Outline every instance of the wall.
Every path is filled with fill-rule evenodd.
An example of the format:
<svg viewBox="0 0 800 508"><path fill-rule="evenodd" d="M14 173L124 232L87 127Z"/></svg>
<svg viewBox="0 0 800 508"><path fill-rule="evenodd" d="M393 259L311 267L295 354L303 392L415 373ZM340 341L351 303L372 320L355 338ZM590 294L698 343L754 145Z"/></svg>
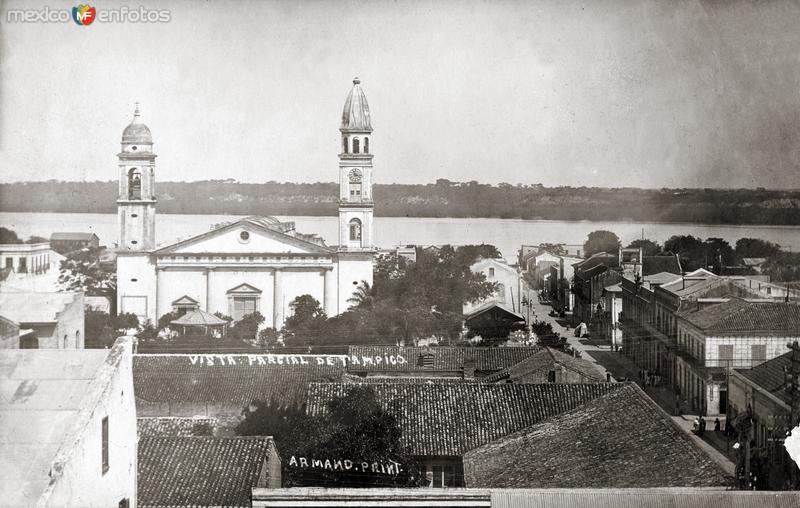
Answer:
<svg viewBox="0 0 800 508"><path fill-rule="evenodd" d="M59 313L53 336L50 340L53 346L43 346L40 338L40 348L45 347L51 347L63 349L83 349L85 340L84 319L84 312L85 310L83 293L75 293L75 297L73 301L65 306L64 310Z"/></svg>
<svg viewBox="0 0 800 508"><path fill-rule="evenodd" d="M338 308L334 314L338 314L347 310L351 305L347 300L352 297L355 290L363 279L372 286L373 280L373 253L339 253L334 276L334 280L338 280Z"/></svg>
<svg viewBox="0 0 800 508"><path fill-rule="evenodd" d="M145 309L141 312L133 312L139 316L140 321L151 320L153 324L157 322L156 311L156 284L155 265L148 253L128 253L120 252L117 259L117 275L118 291L117 312L130 312L133 308L125 305L126 297L143 297Z"/></svg>
<svg viewBox="0 0 800 508"><path fill-rule="evenodd" d="M132 338L119 338L88 389L85 407L81 411L76 422L56 455L50 475L52 480L38 504L46 506L116 507L121 499L128 498L132 506L136 506L136 470L137 466L136 419L132 375ZM102 461L102 420L106 416L109 420L109 469L103 474Z"/></svg>

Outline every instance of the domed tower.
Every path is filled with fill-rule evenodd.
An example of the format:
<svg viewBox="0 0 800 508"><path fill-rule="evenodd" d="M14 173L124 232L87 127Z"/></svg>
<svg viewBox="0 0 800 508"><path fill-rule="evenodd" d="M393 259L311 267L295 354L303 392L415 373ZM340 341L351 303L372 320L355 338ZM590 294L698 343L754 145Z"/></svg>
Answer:
<svg viewBox="0 0 800 508"><path fill-rule="evenodd" d="M118 155L119 177L118 213L119 235L118 249L122 251L146 251L155 249L155 209L156 203L154 182L155 156L152 149L153 144L150 129L140 121L140 110L137 102L132 122L122 132L121 151Z"/></svg>
<svg viewBox="0 0 800 508"><path fill-rule="evenodd" d="M374 203L372 193L372 161L373 157L370 146L372 130L370 112L368 104L358 78L354 78L352 88L345 102L340 129L341 135L341 152L339 156L340 189L339 210L340 240L338 250L348 252L371 252L373 248L372 228Z"/></svg>

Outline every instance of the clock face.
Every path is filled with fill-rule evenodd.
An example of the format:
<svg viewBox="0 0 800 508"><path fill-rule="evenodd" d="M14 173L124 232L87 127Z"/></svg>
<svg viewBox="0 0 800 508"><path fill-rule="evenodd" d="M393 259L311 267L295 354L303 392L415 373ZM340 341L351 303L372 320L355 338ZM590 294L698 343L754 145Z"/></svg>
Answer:
<svg viewBox="0 0 800 508"><path fill-rule="evenodd" d="M360 169L356 168L355 168L351 170L349 174L349 178L351 181L358 182L362 180L362 173Z"/></svg>

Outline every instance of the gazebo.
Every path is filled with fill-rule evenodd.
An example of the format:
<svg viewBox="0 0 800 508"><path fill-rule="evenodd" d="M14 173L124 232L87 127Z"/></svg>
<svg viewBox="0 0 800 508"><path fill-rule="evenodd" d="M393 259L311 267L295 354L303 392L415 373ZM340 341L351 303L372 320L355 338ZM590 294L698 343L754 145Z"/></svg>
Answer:
<svg viewBox="0 0 800 508"><path fill-rule="evenodd" d="M207 312L199 310L190 311L179 318L171 322L171 325L182 326L183 334L186 335L186 327L202 328L207 336L210 330L222 330L222 337L225 336L228 323L227 321Z"/></svg>

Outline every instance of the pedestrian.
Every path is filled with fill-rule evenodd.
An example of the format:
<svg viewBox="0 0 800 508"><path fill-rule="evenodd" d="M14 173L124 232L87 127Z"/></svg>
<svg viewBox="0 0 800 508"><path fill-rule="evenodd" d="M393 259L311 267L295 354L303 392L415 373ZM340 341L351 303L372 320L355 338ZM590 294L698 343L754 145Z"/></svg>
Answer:
<svg viewBox="0 0 800 508"><path fill-rule="evenodd" d="M715 434L716 433L720 432L720 425L721 423L719 418L717 418L719 417L715 418L714 427Z"/></svg>
<svg viewBox="0 0 800 508"><path fill-rule="evenodd" d="M611 376L610 372L607 371L606 374L606 378L608 383L609 382L610 384L611 380Z"/></svg>
<svg viewBox="0 0 800 508"><path fill-rule="evenodd" d="M696 417L693 422L693 429L692 429L695 434L699 434L699 421Z"/></svg>
<svg viewBox="0 0 800 508"><path fill-rule="evenodd" d="M699 428L701 437L704 433L706 429L706 422L703 416L701 414L699 421Z"/></svg>

